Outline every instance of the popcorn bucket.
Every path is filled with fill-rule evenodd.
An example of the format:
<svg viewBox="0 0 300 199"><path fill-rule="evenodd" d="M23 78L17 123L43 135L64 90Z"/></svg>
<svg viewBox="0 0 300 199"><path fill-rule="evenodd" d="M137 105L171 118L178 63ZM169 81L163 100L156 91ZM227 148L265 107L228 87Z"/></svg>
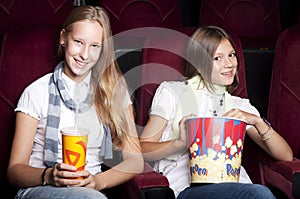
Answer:
<svg viewBox="0 0 300 199"><path fill-rule="evenodd" d="M216 117L206 117L202 118L191 118L187 120L187 129L189 133L190 139L189 155L190 163L191 183L208 183L231 182L238 182L240 173L241 163L243 148L244 138L246 131L246 122L234 118Z"/></svg>

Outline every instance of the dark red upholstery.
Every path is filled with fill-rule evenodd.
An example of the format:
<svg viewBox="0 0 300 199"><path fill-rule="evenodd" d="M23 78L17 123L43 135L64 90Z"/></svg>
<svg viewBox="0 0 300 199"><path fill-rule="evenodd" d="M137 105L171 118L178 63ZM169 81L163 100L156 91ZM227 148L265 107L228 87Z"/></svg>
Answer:
<svg viewBox="0 0 300 199"><path fill-rule="evenodd" d="M155 91L159 84L165 80L179 80L183 75L185 71L185 62L184 55L185 47L187 42L188 36L174 31L170 31L169 34L165 34L164 37L158 36L149 38L142 52L142 64L140 69L141 87L137 90L136 123L141 129L138 129L141 131L144 126L149 118L148 111L151 105L152 101Z"/></svg>
<svg viewBox="0 0 300 199"><path fill-rule="evenodd" d="M108 12L110 16L111 25L113 34L116 34L128 30L135 28L146 27L157 27L172 28L176 28L180 27L180 15L178 2L173 0L121 0L101 0L101 6L105 8Z"/></svg>
<svg viewBox="0 0 300 199"><path fill-rule="evenodd" d="M281 30L280 23L280 17L279 0L242 0L244 1L236 0L223 0L221 4L219 1L211 0L202 0L201 3L200 16L199 20L200 26L205 25L217 25L222 27L227 30L235 33L239 36L244 47L274 47Z"/></svg>
<svg viewBox="0 0 300 199"><path fill-rule="evenodd" d="M274 127L279 129L281 133L289 143L293 150L295 157L300 158L300 143L294 138L298 136L298 126L300 129L300 123L295 121L300 121L300 86L299 82L300 72L299 68L300 58L299 54L300 48L300 24L289 28L282 33L277 43L274 60L272 79L271 85L268 116Z"/></svg>
<svg viewBox="0 0 300 199"><path fill-rule="evenodd" d="M44 26L39 28L33 28L30 30L23 29L18 32L8 34L4 37L0 65L0 108L2 112L0 115L0 124L2 128L0 142L2 152L0 158L1 165L0 166L1 177L0 181L1 185L1 195L10 192L11 187L7 184L6 173L7 167L14 130L14 122L15 116L14 112L18 99L24 88L34 80L46 73L53 70L55 66L55 51L57 44L53 41L57 40L56 36L58 36L57 28L50 26Z"/></svg>
<svg viewBox="0 0 300 199"><path fill-rule="evenodd" d="M273 69L270 92L268 117L274 129L275 129L284 137L291 147L294 154L295 160L291 162L283 162L275 161L270 158L265 158L261 159L264 180L267 185L274 187L284 192L287 198L293 198L293 193L296 198L300 198L300 175L299 177L300 169L300 136L299 132L300 126L300 83L299 85L300 72L299 68L300 58L299 54L300 48L300 24L298 24L285 30L280 36L277 42L275 53Z"/></svg>
<svg viewBox="0 0 300 199"><path fill-rule="evenodd" d="M61 24L64 20L73 7L73 0L25 0L27 1L21 0L0 0L0 20L1 18L0 34L1 40L7 31L32 25L37 24Z"/></svg>
<svg viewBox="0 0 300 199"><path fill-rule="evenodd" d="M1 112L0 117L0 124L2 129L0 133L0 144L1 148L0 165L0 195L5 196L9 195L8 198L12 198L15 193L16 187L11 186L7 181L6 175L11 145L13 137L15 116L14 109L24 88L39 77L53 70L57 63L56 58L56 50L58 43L58 26L44 25L24 28L17 31L7 33L3 40L2 51L0 62L0 108ZM174 195L170 188L167 179L154 171L146 163L144 173L136 176L129 182L130 186L125 183L124 186L121 186L117 189L124 192L117 192L119 198L142 199L147 198L146 193L151 195L157 191L174 199ZM161 197L155 197L158 199Z"/></svg>

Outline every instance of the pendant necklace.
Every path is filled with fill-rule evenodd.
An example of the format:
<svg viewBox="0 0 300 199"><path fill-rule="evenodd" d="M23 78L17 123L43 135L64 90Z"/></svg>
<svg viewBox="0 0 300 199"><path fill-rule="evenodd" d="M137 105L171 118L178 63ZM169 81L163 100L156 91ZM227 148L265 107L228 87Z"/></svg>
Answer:
<svg viewBox="0 0 300 199"><path fill-rule="evenodd" d="M213 96L213 109L212 116L216 116L220 115L220 111L222 107L223 109L225 94L222 94L220 99L219 96ZM217 99L214 97L218 97Z"/></svg>

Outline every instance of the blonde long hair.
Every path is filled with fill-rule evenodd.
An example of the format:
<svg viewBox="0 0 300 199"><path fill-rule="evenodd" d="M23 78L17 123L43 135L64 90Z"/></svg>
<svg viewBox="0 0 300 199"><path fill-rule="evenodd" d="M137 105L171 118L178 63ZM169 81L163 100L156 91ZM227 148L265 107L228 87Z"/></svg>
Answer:
<svg viewBox="0 0 300 199"><path fill-rule="evenodd" d="M118 65L115 57L112 36L110 24L108 16L106 12L103 8L96 6L91 6L87 5L74 8L61 28L66 30L66 32L70 31L73 23L83 20L97 21L103 28L103 37L101 54L96 64L92 69L92 84L95 89L94 101L98 117L100 121L108 125L109 125L111 131L113 143L118 147L122 147L124 139L129 138L128 132L132 131L135 127L134 122L131 122L129 113L124 112L124 100L128 92L126 82ZM58 52L61 57L64 55L63 47L59 46Z"/></svg>

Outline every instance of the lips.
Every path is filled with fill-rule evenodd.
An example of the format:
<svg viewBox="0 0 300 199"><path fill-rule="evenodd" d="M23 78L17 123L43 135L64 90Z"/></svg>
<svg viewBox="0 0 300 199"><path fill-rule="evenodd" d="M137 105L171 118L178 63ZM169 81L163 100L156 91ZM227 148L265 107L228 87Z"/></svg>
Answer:
<svg viewBox="0 0 300 199"><path fill-rule="evenodd" d="M78 66L80 68L86 67L88 64L88 63L80 61L75 58L74 57L75 62Z"/></svg>
<svg viewBox="0 0 300 199"><path fill-rule="evenodd" d="M226 72L222 72L221 75L225 76L229 76L229 77L233 76L233 71L230 71Z"/></svg>

